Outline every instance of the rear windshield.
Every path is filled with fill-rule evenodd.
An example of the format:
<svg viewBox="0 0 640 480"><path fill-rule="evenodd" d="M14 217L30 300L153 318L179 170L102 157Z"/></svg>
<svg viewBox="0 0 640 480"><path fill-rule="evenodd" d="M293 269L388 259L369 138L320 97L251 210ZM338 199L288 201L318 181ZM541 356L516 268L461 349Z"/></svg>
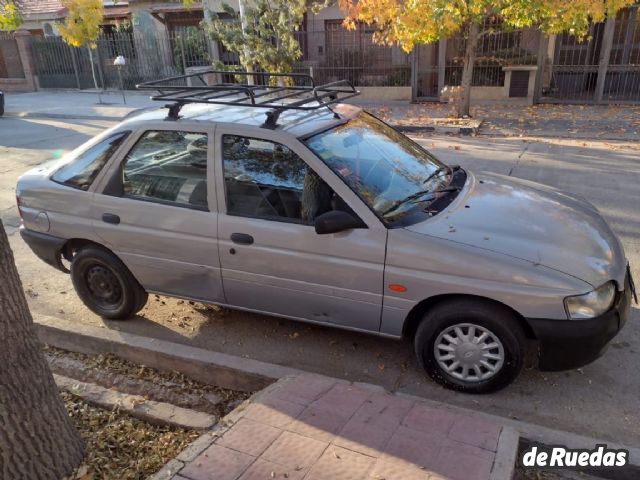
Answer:
<svg viewBox="0 0 640 480"><path fill-rule="evenodd" d="M72 160L57 171L51 178L55 182L85 191L90 187L98 174L122 142L127 136L129 132L121 132L110 136L79 154Z"/></svg>

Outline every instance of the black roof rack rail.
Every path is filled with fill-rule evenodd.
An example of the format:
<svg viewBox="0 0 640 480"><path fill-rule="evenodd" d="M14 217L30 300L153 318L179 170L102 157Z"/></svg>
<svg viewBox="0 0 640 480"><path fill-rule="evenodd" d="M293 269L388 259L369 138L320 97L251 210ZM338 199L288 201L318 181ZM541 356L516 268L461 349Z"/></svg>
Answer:
<svg viewBox="0 0 640 480"><path fill-rule="evenodd" d="M360 93L348 80L341 80L317 86L309 74L286 74L263 72L242 72L218 70L208 70L195 73L170 77L138 84L136 88L140 90L152 90L158 92L151 96L152 100L171 102L165 105L169 110L167 119L178 120L181 107L189 103L228 105L268 109L263 127L275 129L280 114L287 110L314 110L325 107L332 111L330 105L356 96ZM232 80L228 82L208 84L212 76ZM270 85L273 78L279 79L279 85ZM249 84L250 77L259 84ZM239 79L245 83L233 83Z"/></svg>

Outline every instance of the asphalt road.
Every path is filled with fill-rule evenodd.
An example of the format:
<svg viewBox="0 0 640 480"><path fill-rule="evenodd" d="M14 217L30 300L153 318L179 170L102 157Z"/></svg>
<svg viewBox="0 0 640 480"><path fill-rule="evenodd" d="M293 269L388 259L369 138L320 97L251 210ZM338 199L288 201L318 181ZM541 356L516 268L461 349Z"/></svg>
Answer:
<svg viewBox="0 0 640 480"><path fill-rule="evenodd" d="M549 374L527 369L513 385L498 393L482 396L463 395L445 390L428 380L417 367L410 342L400 342L252 314L236 312L177 300L153 296L138 318L125 322L104 322L83 307L75 295L68 277L39 261L24 244L16 232L19 225L13 189L17 178L23 171L50 158L60 150L69 150L109 125L106 121L41 120L0 117L0 215L8 232L32 311L178 342L349 379L379 384L391 390L406 392L474 409L640 447L640 310L634 305L631 319L604 357L580 370ZM476 171L487 170L550 184L584 196L599 208L622 239L636 278L640 279L640 150L639 144L584 140L555 140L545 139L431 136L418 140L444 160Z"/></svg>

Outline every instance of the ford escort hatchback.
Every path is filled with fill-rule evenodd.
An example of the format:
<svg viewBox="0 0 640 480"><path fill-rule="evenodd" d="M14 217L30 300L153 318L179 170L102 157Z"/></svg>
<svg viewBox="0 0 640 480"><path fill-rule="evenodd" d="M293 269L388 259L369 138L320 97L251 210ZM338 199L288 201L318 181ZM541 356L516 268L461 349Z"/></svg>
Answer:
<svg viewBox="0 0 640 480"><path fill-rule="evenodd" d="M58 160L29 171L17 182L17 201L23 221L22 236L39 258L71 275L76 292L88 308L107 319L127 319L143 308L150 292L395 338L413 337L417 359L431 377L446 387L467 392L491 392L508 385L519 374L529 339L536 341L540 370L572 369L594 361L626 322L635 288L621 243L593 205L570 194L532 182L445 165L419 145L367 112L339 101L358 93L346 82L317 86L278 87L219 84L207 85L208 78L198 75L203 86L177 85L175 79L144 85L161 91L154 98L171 104L131 117Z"/></svg>

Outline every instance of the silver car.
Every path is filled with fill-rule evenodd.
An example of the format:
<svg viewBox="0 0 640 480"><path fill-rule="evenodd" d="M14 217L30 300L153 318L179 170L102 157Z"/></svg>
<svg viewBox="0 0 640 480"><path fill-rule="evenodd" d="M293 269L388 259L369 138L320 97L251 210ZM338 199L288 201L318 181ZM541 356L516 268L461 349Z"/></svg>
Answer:
<svg viewBox="0 0 640 480"><path fill-rule="evenodd" d="M414 337L417 360L434 380L449 388L469 392L491 392L510 384L522 368L528 338L536 342L541 370L559 370L579 367L597 359L628 318L634 286L621 243L592 204L544 185L488 173L476 174L456 166L446 166L415 142L359 108L345 104L314 110L283 109L267 123L263 110L237 105L186 104L167 115L164 109L146 111L117 125L60 159L24 173L17 185L18 206L23 220L21 235L40 259L70 274L77 293L89 309L107 319L128 319L144 307L149 292L396 338Z"/></svg>

